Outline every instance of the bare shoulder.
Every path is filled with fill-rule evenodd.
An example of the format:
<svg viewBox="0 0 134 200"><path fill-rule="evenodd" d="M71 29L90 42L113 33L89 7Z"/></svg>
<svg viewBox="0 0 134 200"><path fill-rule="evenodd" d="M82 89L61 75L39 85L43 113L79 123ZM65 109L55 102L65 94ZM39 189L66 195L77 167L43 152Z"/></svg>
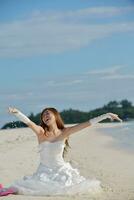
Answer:
<svg viewBox="0 0 134 200"><path fill-rule="evenodd" d="M68 132L70 128L71 127L64 127L64 129L62 129L62 135Z"/></svg>
<svg viewBox="0 0 134 200"><path fill-rule="evenodd" d="M59 134L58 139L66 139L68 135L70 128L68 127L64 127L66 128L62 129L62 131L60 135Z"/></svg>
<svg viewBox="0 0 134 200"><path fill-rule="evenodd" d="M45 130L40 126L38 125L40 135L41 134L45 134Z"/></svg>
<svg viewBox="0 0 134 200"><path fill-rule="evenodd" d="M46 141L50 140L49 139L49 138L44 129L40 126L40 130L38 134L37 133L38 142L40 143Z"/></svg>

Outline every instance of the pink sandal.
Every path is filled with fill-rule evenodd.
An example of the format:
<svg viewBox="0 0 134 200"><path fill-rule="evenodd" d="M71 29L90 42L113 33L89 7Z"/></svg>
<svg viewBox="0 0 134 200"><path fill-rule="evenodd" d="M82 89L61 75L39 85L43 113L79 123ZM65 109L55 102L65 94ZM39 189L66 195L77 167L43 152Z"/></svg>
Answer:
<svg viewBox="0 0 134 200"><path fill-rule="evenodd" d="M0 196L6 196L10 194L16 194L16 190L13 188L0 188Z"/></svg>
<svg viewBox="0 0 134 200"><path fill-rule="evenodd" d="M2 183L1 185L0 183L0 189L4 188L3 187Z"/></svg>

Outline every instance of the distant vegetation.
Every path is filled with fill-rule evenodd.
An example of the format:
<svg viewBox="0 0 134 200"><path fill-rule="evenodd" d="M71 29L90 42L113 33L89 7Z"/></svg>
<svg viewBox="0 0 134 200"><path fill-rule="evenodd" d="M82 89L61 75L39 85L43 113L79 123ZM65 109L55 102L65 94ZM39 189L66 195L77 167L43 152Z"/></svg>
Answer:
<svg viewBox="0 0 134 200"><path fill-rule="evenodd" d="M81 123L97 116L108 112L112 112L118 114L120 118L124 120L125 121L134 120L134 107L131 102L125 99L119 102L115 101L111 101L107 104L100 108L99 108L86 112L81 111L72 109L64 110L61 112L60 113L63 120L65 124ZM17 121L13 122L10 122L6 124L1 128L3 129L20 127L26 127L26 125L24 123ZM35 115L32 113L28 116L31 120L37 124L40 124L40 113L39 113ZM106 122L110 121L106 119L105 122Z"/></svg>

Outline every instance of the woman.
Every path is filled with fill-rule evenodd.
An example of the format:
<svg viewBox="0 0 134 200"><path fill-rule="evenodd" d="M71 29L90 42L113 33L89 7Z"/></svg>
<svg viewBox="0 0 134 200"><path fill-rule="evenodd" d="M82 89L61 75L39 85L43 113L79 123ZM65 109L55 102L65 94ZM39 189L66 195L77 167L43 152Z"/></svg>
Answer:
<svg viewBox="0 0 134 200"><path fill-rule="evenodd" d="M64 151L68 145L68 137L73 134L85 128L93 125L107 118L114 120L122 121L117 115L112 113L108 113L101 115L86 122L82 123L69 127L64 127L64 124L58 111L54 108L46 108L42 111L41 116L41 124L37 125L17 109L9 107L9 113L13 114L20 120L30 127L34 131L37 136L38 141L39 145L40 155L40 164L37 170L33 175L29 176L25 176L23 179L15 181L10 187L6 188L1 187L0 192L0 196L4 196L10 194L18 194L38 196L44 195L66 195L81 194L89 192L94 193L100 191L101 188L100 181L95 179L93 180L87 179L79 174L78 169L72 167L69 162L65 162L63 158Z"/></svg>

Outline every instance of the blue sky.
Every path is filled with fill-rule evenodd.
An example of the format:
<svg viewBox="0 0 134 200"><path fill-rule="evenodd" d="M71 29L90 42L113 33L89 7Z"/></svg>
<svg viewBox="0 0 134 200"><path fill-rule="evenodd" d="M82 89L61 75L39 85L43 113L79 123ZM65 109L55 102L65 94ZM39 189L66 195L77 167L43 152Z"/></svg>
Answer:
<svg viewBox="0 0 134 200"><path fill-rule="evenodd" d="M88 111L95 108L102 106L112 100L119 101L126 98L134 104L134 61L133 57L134 47L134 6L133 1L119 0L111 0L107 1L93 0L95 1L85 0L64 1L58 0L53 1L33 0L25 0L21 1L15 0L0 0L0 68L1 72L0 85L0 127L5 123L9 121L15 120L15 118L7 113L7 106L15 106L21 110L27 115L31 112L38 113L46 106L51 106L55 107L60 111L71 108Z"/></svg>

